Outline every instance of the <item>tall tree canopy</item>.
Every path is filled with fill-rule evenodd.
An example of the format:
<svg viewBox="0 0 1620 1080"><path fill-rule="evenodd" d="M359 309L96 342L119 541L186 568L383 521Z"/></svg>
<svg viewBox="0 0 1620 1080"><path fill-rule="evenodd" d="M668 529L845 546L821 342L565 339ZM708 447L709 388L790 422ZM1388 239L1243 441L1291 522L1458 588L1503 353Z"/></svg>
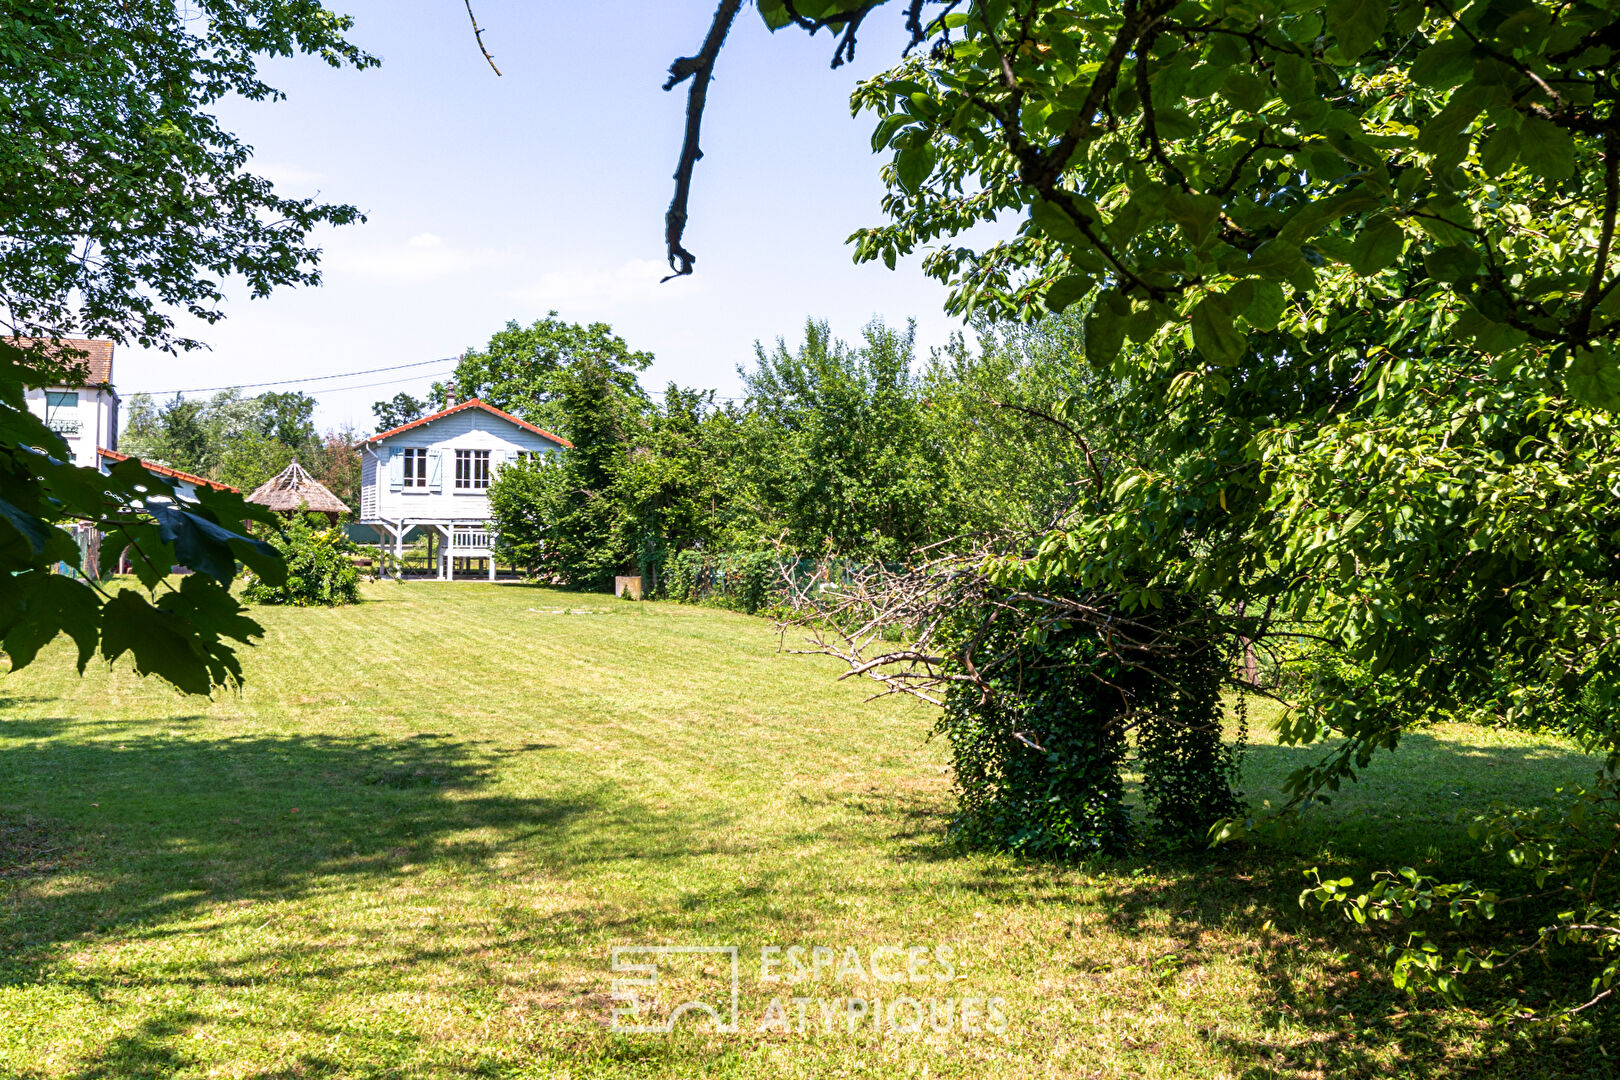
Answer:
<svg viewBox="0 0 1620 1080"><path fill-rule="evenodd" d="M650 352L632 350L606 323L578 324L562 322L555 311L526 327L514 320L492 335L484 350L470 349L461 356L449 385L435 387L435 391L460 400L476 397L544 428L574 438L566 429L570 413L561 405L567 369L585 362L601 364L617 394L645 399L635 375L649 366L653 358Z"/></svg>
<svg viewBox="0 0 1620 1080"><path fill-rule="evenodd" d="M257 513L235 497L204 490L196 508L160 501L170 485L127 462L109 477L68 465L68 447L25 408L24 388L57 382L83 358L54 344L68 336L103 337L173 350L201 344L174 331L173 311L215 322L230 279L258 297L278 287L319 282L313 228L359 220L355 207L282 197L250 168L251 150L215 120L216 106L228 96L271 101L278 93L258 75L261 58L307 53L335 66L369 67L376 61L344 38L351 22L311 0L198 0L186 14L168 0L16 0L0 19L0 171L0 321L15 337L0 340L0 574L10 575L0 599L0 640L13 668L28 664L43 645L64 629L77 643L81 667L98 650L109 659L133 652L136 667L196 693L241 678L233 646L259 632L227 591L239 557L272 580L281 574L279 559L263 544L246 538L243 519ZM104 563L129 549L146 592L124 589L113 597L93 585L49 572L57 561L80 561L69 523L104 532ZM175 562L197 570L176 589L162 583Z"/></svg>

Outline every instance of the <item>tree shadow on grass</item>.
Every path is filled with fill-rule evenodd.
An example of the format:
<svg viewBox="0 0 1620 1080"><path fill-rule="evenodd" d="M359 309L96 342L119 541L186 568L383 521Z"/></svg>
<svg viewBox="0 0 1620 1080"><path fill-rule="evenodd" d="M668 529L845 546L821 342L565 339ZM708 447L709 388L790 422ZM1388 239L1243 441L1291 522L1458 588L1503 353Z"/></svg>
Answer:
<svg viewBox="0 0 1620 1080"><path fill-rule="evenodd" d="M1167 943L1163 967L1134 977L1174 982L1223 953L1251 955L1264 1035L1204 1031L1204 1041L1235 1061L1242 1079L1391 1076L1452 1080L1620 1076L1620 1009L1594 1014L1566 1027L1510 1030L1483 1022L1505 996L1487 977L1476 984L1472 1011L1412 998L1393 985L1385 949L1412 928L1358 927L1298 904L1308 868L1365 882L1374 870L1411 865L1445 880L1465 878L1513 889L1518 875L1500 855L1486 855L1466 834L1467 819L1496 800L1523 805L1555 802L1557 786L1590 778L1600 759L1569 749L1461 742L1416 732L1326 804L1308 808L1297 827L1275 840L1236 849L1152 852L1075 867L1001 859L984 860L964 886L988 904L1080 904L1078 881L1094 881L1083 910L1115 936ZM1281 805L1280 782L1296 769L1321 759L1325 747L1250 746L1243 766L1248 796L1257 808L1265 800ZM1486 944L1503 933L1533 929L1539 913L1504 913L1483 931L1457 931L1441 916L1422 926L1447 953L1464 943ZM908 827L898 859L931 860L961 857L941 835ZM1549 969L1513 989L1526 1000L1561 976ZM901 817L921 822L940 814L902 798Z"/></svg>
<svg viewBox="0 0 1620 1080"><path fill-rule="evenodd" d="M84 740L52 739L0 749L0 826L0 842L0 888L0 986L36 980L54 945L85 935L144 933L205 908L238 902L291 899L319 888L352 888L415 866L486 862L516 837L560 830L604 805L593 799L520 798L491 791L493 754L474 743L435 736L400 739L315 735L206 737L175 731L168 735L130 733ZM6 725L7 735L46 740L53 722L41 720Z"/></svg>

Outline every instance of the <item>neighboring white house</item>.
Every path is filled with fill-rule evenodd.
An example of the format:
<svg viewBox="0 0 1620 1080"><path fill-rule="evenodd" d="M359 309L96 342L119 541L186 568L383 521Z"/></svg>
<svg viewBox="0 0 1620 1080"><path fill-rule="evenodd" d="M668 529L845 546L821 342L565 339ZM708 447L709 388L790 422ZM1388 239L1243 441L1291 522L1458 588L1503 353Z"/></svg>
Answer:
<svg viewBox="0 0 1620 1080"><path fill-rule="evenodd" d="M116 450L120 400L112 385L113 342L63 338L60 343L75 352L87 355L72 358L80 376L57 386L26 389L25 394L27 408L45 421L52 430L63 436L70 448L73 464L90 468L99 468L98 450ZM34 339L14 340L19 345L32 344Z"/></svg>
<svg viewBox="0 0 1620 1080"><path fill-rule="evenodd" d="M526 455L550 453L572 445L567 441L475 398L402 426L370 437L361 444L362 488L359 524L372 526L382 544L391 544L399 557L407 534L418 528L427 532L439 578L453 578L455 559L484 559L490 579L494 580L493 536L488 526L488 486L502 465Z"/></svg>

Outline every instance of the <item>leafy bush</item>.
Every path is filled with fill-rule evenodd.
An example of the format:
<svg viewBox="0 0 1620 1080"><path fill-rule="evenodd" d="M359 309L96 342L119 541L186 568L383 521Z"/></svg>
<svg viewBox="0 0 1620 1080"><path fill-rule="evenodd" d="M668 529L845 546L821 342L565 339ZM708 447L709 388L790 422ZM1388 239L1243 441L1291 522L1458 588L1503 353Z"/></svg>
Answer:
<svg viewBox="0 0 1620 1080"><path fill-rule="evenodd" d="M341 528L328 526L325 520L315 515L289 517L279 534L269 536L268 541L283 557L288 568L285 585L275 586L250 573L243 591L243 598L254 603L306 606L350 604L359 602L359 573L351 558L362 550L349 539Z"/></svg>
<svg viewBox="0 0 1620 1080"><path fill-rule="evenodd" d="M753 614L773 605L781 596L780 567L784 558L778 553L769 551L719 553L687 550L677 553L664 564L664 594L670 599L691 603L703 603Z"/></svg>
<svg viewBox="0 0 1620 1080"><path fill-rule="evenodd" d="M1119 676L1113 665L1098 656L1095 639L1076 630L1046 634L1032 641L1021 641L1022 629L1003 624L986 632L975 650L981 657L1017 650L1020 662L998 666L988 696L967 682L951 688L936 730L949 741L960 810L950 829L965 846L994 848L1040 856L1073 857L1122 851L1129 843L1129 818L1120 770L1127 751L1117 703L1097 695L1096 675Z"/></svg>
<svg viewBox="0 0 1620 1080"><path fill-rule="evenodd" d="M960 809L951 831L962 844L1044 857L1073 858L1124 851L1132 842L1132 826L1121 775L1130 751L1126 732L1135 726L1144 798L1159 835L1170 840L1200 839L1213 823L1240 808L1235 790L1235 750L1223 740L1219 691L1227 663L1217 647L1127 664L1104 648L1096 632L1080 626L1036 627L1003 610L1002 617L973 628L971 657L966 633L956 651L960 667L977 656L989 693L966 681L951 686L936 731L949 741Z"/></svg>

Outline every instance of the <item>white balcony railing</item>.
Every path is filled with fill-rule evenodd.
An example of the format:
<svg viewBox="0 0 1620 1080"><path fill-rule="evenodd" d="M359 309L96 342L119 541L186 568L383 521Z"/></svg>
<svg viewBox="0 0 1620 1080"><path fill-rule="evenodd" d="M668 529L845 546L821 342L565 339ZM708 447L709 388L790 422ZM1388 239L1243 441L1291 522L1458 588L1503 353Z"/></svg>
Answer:
<svg viewBox="0 0 1620 1080"><path fill-rule="evenodd" d="M488 530L471 530L457 529L452 531L451 546L451 551L466 551L487 552L491 546L492 539L491 534Z"/></svg>
<svg viewBox="0 0 1620 1080"><path fill-rule="evenodd" d="M77 435L82 427L79 420L75 418L50 418L46 422L50 430L56 433L64 435Z"/></svg>

